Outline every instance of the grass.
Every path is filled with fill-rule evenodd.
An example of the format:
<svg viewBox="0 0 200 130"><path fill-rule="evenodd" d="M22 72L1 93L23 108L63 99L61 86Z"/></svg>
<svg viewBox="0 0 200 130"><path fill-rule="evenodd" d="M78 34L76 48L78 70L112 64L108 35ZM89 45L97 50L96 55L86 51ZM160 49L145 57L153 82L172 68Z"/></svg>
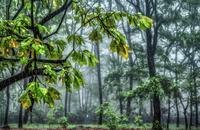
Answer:
<svg viewBox="0 0 200 130"><path fill-rule="evenodd" d="M46 124L26 124L22 126L24 127L22 128L60 128L62 127L58 124L50 124L52 125ZM76 124L76 125L71 124L67 127L70 128L74 128L78 127L85 128L102 128L106 129L107 127L104 125L88 124ZM118 127L121 128L141 128L141 130L147 128L145 129L149 129L153 126L149 123L145 123L143 127L139 127L133 124L122 124ZM180 125L180 126L178 129L175 124L170 124L170 130L183 130L185 129L184 125ZM8 125L12 128L17 128L17 124L10 124ZM192 130L200 130L200 128L192 128Z"/></svg>
<svg viewBox="0 0 200 130"><path fill-rule="evenodd" d="M27 124L23 125L23 128L61 128L61 125L57 124L50 124L52 125L46 124L38 124L34 123L36 124ZM89 128L87 127L92 128L108 128L104 125L96 125L92 124L84 125L80 124L82 125L75 125L71 124L67 127L70 128L74 128L78 127ZM18 128L17 124L10 124L8 125L12 128Z"/></svg>

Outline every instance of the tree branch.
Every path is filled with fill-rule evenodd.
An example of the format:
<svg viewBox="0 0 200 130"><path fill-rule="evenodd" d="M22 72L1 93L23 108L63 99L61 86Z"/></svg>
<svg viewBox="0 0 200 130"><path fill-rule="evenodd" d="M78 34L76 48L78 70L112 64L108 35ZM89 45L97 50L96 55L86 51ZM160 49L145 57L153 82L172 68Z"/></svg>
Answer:
<svg viewBox="0 0 200 130"><path fill-rule="evenodd" d="M63 6L51 13L44 17L39 23L39 24L43 25L50 20L59 14L66 9L67 10L69 8L73 1L71 0L68 2L68 0L66 0L66 1Z"/></svg>
<svg viewBox="0 0 200 130"><path fill-rule="evenodd" d="M7 87L8 86L14 83L15 82L19 81L25 78L27 78L34 75L45 75L44 70L43 68L39 68L41 69L31 70L25 70L19 73L5 79L0 81L0 91L1 91Z"/></svg>
<svg viewBox="0 0 200 130"><path fill-rule="evenodd" d="M64 18L66 15L67 9L69 8L65 8L65 10L60 22L56 30L50 34L44 37L43 40L49 37L50 37L58 32L64 20Z"/></svg>
<svg viewBox="0 0 200 130"><path fill-rule="evenodd" d="M17 17L23 9L25 4L24 0L22 0L22 3L20 7L13 17L12 20L16 19Z"/></svg>

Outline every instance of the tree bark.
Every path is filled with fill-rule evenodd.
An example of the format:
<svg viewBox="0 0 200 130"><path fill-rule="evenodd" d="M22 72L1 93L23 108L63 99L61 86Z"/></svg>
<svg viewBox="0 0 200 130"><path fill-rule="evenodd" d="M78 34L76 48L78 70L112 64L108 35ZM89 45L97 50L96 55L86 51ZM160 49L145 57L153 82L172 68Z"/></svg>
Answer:
<svg viewBox="0 0 200 130"><path fill-rule="evenodd" d="M155 28L154 26L154 34L152 37L152 33L151 29L147 29L146 31L146 35L147 53L147 59L148 63L149 73L150 78L154 77L156 76L155 59L154 60L157 45L158 31L158 26L157 24ZM162 130L161 123L161 116L160 101L160 97L156 94L154 94L153 97L153 113L154 111L153 119L153 123L152 130ZM152 14L150 13L152 10L151 4L150 0L145 0L146 10L146 16L152 18ZM155 14L157 10L155 5L155 8L152 8L155 10ZM159 19L155 19L157 20ZM159 21L155 21L157 22Z"/></svg>
<svg viewBox="0 0 200 130"><path fill-rule="evenodd" d="M169 93L168 100L168 110L167 123L167 130L169 130L169 127L171 115L171 97Z"/></svg>
<svg viewBox="0 0 200 130"><path fill-rule="evenodd" d="M192 88L189 89L191 89L190 92L190 115L189 126L189 130L191 130L191 128L193 124L193 95Z"/></svg>
<svg viewBox="0 0 200 130"><path fill-rule="evenodd" d="M64 110L64 116L67 117L67 116L68 108L67 110L68 102L68 92L65 91L65 97Z"/></svg>
<svg viewBox="0 0 200 130"><path fill-rule="evenodd" d="M198 111L198 94L197 85L196 78L196 74L195 69L196 71L195 64L194 62L193 64L193 76L194 90L194 98L196 98L192 101L195 103L195 127L198 127L198 121L199 123L198 116L199 118Z"/></svg>
<svg viewBox="0 0 200 130"><path fill-rule="evenodd" d="M69 94L68 105L68 111L70 114L71 110L71 94Z"/></svg>
<svg viewBox="0 0 200 130"><path fill-rule="evenodd" d="M185 129L188 130L188 124L187 113L188 103L189 105L188 100L185 106L184 104L180 96L179 95L179 99L181 104L183 108L183 111L185 123Z"/></svg>
<svg viewBox="0 0 200 130"><path fill-rule="evenodd" d="M175 101L176 115L176 127L179 127L179 123L180 125L179 120L179 110L178 101L177 97L175 97Z"/></svg>
<svg viewBox="0 0 200 130"><path fill-rule="evenodd" d="M6 108L4 122L4 126L8 126L8 119L9 115L7 114L9 114L10 100L10 91L9 87L10 89L9 85L6 89ZM11 2L11 0L7 0L6 3L6 20L9 20L10 18L10 8L12 0ZM15 74L14 73L14 69L12 65L11 75Z"/></svg>
<svg viewBox="0 0 200 130"><path fill-rule="evenodd" d="M128 97L127 102L126 113L127 117L129 117L131 112L131 104L132 98L130 97ZM129 90L132 90L133 84L133 78L132 74L129 78Z"/></svg>
<svg viewBox="0 0 200 130"><path fill-rule="evenodd" d="M18 121L18 128L23 128L23 109L21 105L20 106L19 114Z"/></svg>
<svg viewBox="0 0 200 130"><path fill-rule="evenodd" d="M23 128L23 109L21 105L20 106L19 114L18 123L18 128ZM26 88L27 83L28 85L28 79L24 79L23 89L25 90ZM26 120L26 122L27 122L27 121Z"/></svg>
<svg viewBox="0 0 200 130"><path fill-rule="evenodd" d="M10 103L10 89L9 85L6 89L6 108L4 122L4 126L8 126L8 119L9 115ZM13 64L11 70L11 75L14 75L14 69Z"/></svg>
<svg viewBox="0 0 200 130"><path fill-rule="evenodd" d="M6 90L6 108L4 122L4 126L8 126L8 120L9 108L10 104L9 106L10 102L10 94L9 90L10 92L9 87L7 87Z"/></svg>
<svg viewBox="0 0 200 130"><path fill-rule="evenodd" d="M26 124L28 123L29 114L29 110L25 110L24 113L23 119L23 123Z"/></svg>
<svg viewBox="0 0 200 130"><path fill-rule="evenodd" d="M176 115L176 126L179 127L179 109L178 102L178 98L179 94L178 96L178 91L175 91L175 101ZM177 68L178 70L177 66L176 67L175 70L175 82L177 88L178 86L178 72ZM176 46L175 61L175 62L176 66L178 64L178 48L176 44Z"/></svg>
<svg viewBox="0 0 200 130"><path fill-rule="evenodd" d="M102 87L101 72L101 67L100 62L101 64L100 59L100 55L99 44L97 44L96 47L95 51L96 49L96 55L99 62L97 65L97 76L98 80L99 94L99 105L101 106L103 103L103 96ZM102 123L103 117L103 113L101 112L100 111L98 124L101 125Z"/></svg>
<svg viewBox="0 0 200 130"><path fill-rule="evenodd" d="M188 123L187 116L187 112L184 108L184 114L185 126L185 130L188 130Z"/></svg>

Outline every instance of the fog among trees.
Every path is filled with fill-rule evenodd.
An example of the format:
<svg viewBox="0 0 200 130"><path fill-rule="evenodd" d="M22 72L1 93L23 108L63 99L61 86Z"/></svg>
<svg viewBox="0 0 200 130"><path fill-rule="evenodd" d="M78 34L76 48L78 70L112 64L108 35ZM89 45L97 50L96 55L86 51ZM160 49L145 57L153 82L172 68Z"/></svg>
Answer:
<svg viewBox="0 0 200 130"><path fill-rule="evenodd" d="M98 128L115 130L121 128L131 129L174 130L200 130L200 92L199 92L200 80L200 0L0 0L0 118L0 127L5 128Z"/></svg>

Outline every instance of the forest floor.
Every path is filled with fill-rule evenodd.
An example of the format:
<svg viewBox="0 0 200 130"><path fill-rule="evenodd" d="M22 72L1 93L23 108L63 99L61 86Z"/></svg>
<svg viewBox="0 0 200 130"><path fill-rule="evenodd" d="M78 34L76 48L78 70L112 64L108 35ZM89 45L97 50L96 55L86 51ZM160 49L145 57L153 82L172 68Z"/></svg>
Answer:
<svg viewBox="0 0 200 130"><path fill-rule="evenodd" d="M84 124L78 125L72 125L72 124L68 126L68 129L83 130L107 130L108 128L104 125L93 125L95 124L87 125L89 124L85 125ZM46 124L25 124L27 125L23 125L23 130L28 129L53 129L60 130L58 129L62 127L58 124L50 124L52 125ZM151 128L151 124L146 124L142 127L138 127L132 124L123 124L125 125L120 125L119 129L120 128L122 130L150 130ZM179 129L178 127L177 129L176 127L174 124L170 124L170 130L185 130L184 125L180 125ZM17 124L9 124L10 127L15 129L16 130L17 126ZM192 130L200 130L200 128L192 128Z"/></svg>

